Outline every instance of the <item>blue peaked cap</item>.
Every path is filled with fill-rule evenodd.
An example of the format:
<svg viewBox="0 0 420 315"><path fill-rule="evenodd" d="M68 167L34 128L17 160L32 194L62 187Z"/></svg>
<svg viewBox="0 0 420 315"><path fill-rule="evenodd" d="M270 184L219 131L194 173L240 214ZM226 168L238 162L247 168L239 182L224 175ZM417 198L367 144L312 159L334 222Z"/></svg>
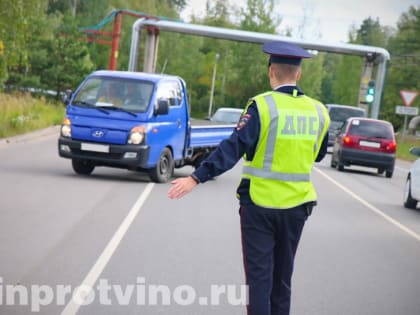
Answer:
<svg viewBox="0 0 420 315"><path fill-rule="evenodd" d="M311 54L301 47L295 44L286 42L278 41L266 42L262 47L263 52L269 54L270 56L269 60L269 64L274 63L278 63L296 65L300 65L302 59L307 58L312 58Z"/></svg>

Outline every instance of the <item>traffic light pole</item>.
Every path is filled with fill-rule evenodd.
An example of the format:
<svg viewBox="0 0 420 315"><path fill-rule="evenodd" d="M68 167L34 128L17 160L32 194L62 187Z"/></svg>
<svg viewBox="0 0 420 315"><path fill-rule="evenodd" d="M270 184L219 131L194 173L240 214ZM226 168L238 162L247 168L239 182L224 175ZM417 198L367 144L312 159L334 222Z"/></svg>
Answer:
<svg viewBox="0 0 420 315"><path fill-rule="evenodd" d="M379 55L378 58L380 59L377 68L377 72L375 82L375 98L372 105L371 116L373 118L378 118L379 114L380 106L383 94L383 89L385 85L385 80L387 68L387 63L384 55Z"/></svg>
<svg viewBox="0 0 420 315"><path fill-rule="evenodd" d="M366 56L364 60L365 61L363 65L361 77L360 87L359 94L359 102L358 106L364 108L369 114L370 110L370 106L366 101L366 93L367 95L369 81L371 81L373 69L373 64L374 58Z"/></svg>

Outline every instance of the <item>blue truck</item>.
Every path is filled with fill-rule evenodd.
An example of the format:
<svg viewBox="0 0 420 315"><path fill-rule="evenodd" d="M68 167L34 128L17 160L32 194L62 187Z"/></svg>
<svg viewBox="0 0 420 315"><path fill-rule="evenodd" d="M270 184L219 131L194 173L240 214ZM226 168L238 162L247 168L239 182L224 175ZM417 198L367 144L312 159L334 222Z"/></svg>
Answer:
<svg viewBox="0 0 420 315"><path fill-rule="evenodd" d="M90 175L97 166L115 167L148 173L152 181L160 183L166 182L172 177L174 169L189 165L197 167L204 158L215 149L222 140L230 136L235 125L222 125L191 119L186 85L183 79L176 76L124 71L96 71L86 77L75 91L67 91L62 100L67 106L58 142L59 157L71 159L73 169L77 174Z"/></svg>

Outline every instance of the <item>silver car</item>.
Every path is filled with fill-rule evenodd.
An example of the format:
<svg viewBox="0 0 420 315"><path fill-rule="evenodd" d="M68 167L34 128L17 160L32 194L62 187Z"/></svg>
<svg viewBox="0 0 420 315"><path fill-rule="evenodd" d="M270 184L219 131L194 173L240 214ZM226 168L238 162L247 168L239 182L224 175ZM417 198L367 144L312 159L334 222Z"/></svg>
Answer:
<svg viewBox="0 0 420 315"><path fill-rule="evenodd" d="M420 159L418 158L412 165L409 171L406 182L404 190L404 199L403 201L404 207L411 209L416 209L418 201L420 200ZM410 153L418 157L420 156L420 147L414 147L410 149Z"/></svg>
<svg viewBox="0 0 420 315"><path fill-rule="evenodd" d="M210 120L218 123L227 124L237 124L243 112L243 109L226 107L222 107L217 109L217 110L214 114L210 119Z"/></svg>

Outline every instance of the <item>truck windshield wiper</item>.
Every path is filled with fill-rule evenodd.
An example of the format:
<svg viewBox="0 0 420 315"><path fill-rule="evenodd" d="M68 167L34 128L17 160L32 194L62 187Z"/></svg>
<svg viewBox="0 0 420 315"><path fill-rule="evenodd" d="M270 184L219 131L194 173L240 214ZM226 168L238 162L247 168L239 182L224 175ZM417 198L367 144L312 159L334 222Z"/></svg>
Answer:
<svg viewBox="0 0 420 315"><path fill-rule="evenodd" d="M103 108L105 109L121 111L129 114L135 117L137 117L136 113L133 112L120 107L112 106L94 106L98 108Z"/></svg>
<svg viewBox="0 0 420 315"><path fill-rule="evenodd" d="M82 105L83 106L91 108L94 108L108 115L111 114L103 108L96 106L93 104L85 101L77 100L72 103L72 104L78 106Z"/></svg>

